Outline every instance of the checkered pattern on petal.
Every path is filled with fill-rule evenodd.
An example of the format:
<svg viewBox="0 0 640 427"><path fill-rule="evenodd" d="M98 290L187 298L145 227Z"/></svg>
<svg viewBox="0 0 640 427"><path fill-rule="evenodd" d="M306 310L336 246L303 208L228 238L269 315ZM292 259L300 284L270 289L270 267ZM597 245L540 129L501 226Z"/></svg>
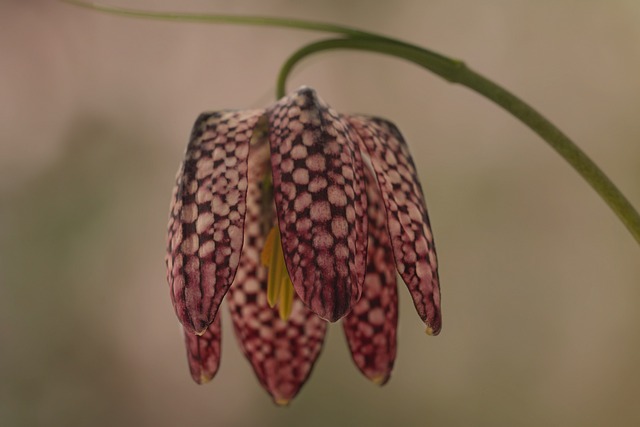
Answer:
<svg viewBox="0 0 640 427"><path fill-rule="evenodd" d="M221 350L221 320L219 315L214 320L200 337L184 328L184 335L190 372L192 377L196 383L203 384L209 381L214 377L218 370L220 362Z"/></svg>
<svg viewBox="0 0 640 427"><path fill-rule="evenodd" d="M247 199L247 214L243 254L234 283L228 293L227 300L234 326L235 333L244 354L251 364L260 382L278 405L287 404L298 392L309 376L322 347L326 330L326 322L307 309L299 298L295 297L289 321L280 320L277 308L270 308L267 302L267 285L268 269L261 264L261 253L268 230L274 223L273 205L269 202L265 203L260 174L264 170L259 163L252 165L254 159L268 162L268 147L265 142L262 146L253 147L250 161L249 184ZM272 221L264 221L265 216ZM265 205L270 208L265 212Z"/></svg>
<svg viewBox="0 0 640 427"><path fill-rule="evenodd" d="M190 332L204 332L214 319L220 303L234 278L242 250L247 182L247 160L249 153L249 143L256 124L264 111L251 111L227 111L202 114L195 123L184 161L179 170L171 204L166 257L168 279L175 311L183 326Z"/></svg>
<svg viewBox="0 0 640 427"><path fill-rule="evenodd" d="M335 321L345 315L359 299L365 272L367 235L366 195L364 188L361 153L358 147L357 136L345 118L337 113L320 100L312 89L303 87L293 94L284 98L267 110L269 122L269 134L276 205L286 265L296 292L308 307L324 319Z"/></svg>
<svg viewBox="0 0 640 427"><path fill-rule="evenodd" d="M436 253L425 202L414 164L407 145L399 131L393 123L377 118L356 116L349 119L361 137L364 148L368 153L378 181L386 211L388 229L397 269L409 289L418 313L428 326L427 332L436 335L441 329L440 295Z"/></svg>
<svg viewBox="0 0 640 427"><path fill-rule="evenodd" d="M371 171L365 166L365 172L368 200L369 235L367 269L361 298L350 313L343 318L343 326L352 357L356 365L365 376L378 384L386 383L393 367L396 355L396 338L398 315L398 306L396 272L386 224L386 216L379 189Z"/></svg>

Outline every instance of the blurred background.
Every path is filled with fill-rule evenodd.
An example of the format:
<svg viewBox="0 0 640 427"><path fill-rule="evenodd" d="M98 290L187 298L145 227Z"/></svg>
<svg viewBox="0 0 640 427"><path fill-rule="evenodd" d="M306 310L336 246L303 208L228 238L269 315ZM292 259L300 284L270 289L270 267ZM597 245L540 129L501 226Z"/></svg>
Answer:
<svg viewBox="0 0 640 427"><path fill-rule="evenodd" d="M46 0L0 0L0 426L387 426L539 426L640 426L640 249L615 216L578 175L528 129L488 101L399 60L363 53L341 52L318 55L299 66L288 87L310 84L337 110L384 116L396 122L411 146L426 193L439 253L445 327L439 337L428 337L402 285L397 366L389 384L379 389L361 376L351 362L340 325L333 325L313 375L288 409L274 407L236 345L225 309L222 368L209 385L195 386L188 372L182 338L169 298L163 258L170 191L193 121L201 111L228 108L261 108L273 101L276 72L289 53L322 34L279 29L160 22L109 16ZM457 58L520 95L556 123L586 150L638 208L640 201L640 4L637 0L487 1L460 0L332 1L255 0L242 2L207 0L113 0L109 4L143 9L254 14L331 21L399 37Z"/></svg>

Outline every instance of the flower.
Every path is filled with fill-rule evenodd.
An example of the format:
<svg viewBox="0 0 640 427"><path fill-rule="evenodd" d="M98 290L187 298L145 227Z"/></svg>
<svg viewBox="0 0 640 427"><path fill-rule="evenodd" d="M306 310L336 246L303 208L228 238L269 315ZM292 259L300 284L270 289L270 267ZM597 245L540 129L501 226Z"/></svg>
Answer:
<svg viewBox="0 0 640 427"><path fill-rule="evenodd" d="M417 311L432 336L438 334L441 326L440 301L436 254L421 187L407 146L395 125L380 118L338 114L318 97L313 89L303 87L264 110L226 111L202 114L195 123L184 161L178 172L171 207L168 236L167 271L173 305L184 330L191 375L198 384L213 378L219 366L221 326L218 308L226 292L236 337L260 382L278 404L287 404L306 381L320 352L328 323L341 318L352 357L360 372L379 385L387 382L396 355L397 299L396 270L407 285Z"/></svg>

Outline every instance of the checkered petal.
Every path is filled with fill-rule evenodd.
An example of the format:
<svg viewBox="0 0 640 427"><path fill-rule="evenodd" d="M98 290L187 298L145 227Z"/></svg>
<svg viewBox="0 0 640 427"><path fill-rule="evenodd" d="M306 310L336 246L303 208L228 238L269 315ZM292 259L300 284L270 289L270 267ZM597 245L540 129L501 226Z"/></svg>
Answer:
<svg viewBox="0 0 640 427"><path fill-rule="evenodd" d="M221 323L220 316L216 316L213 322L200 337L184 328L184 335L190 372L192 377L196 383L203 384L211 380L217 372L219 367L221 351Z"/></svg>
<svg viewBox="0 0 640 427"><path fill-rule="evenodd" d="M386 211L388 228L397 270L408 287L419 315L427 325L427 333L434 335L438 334L441 328L440 295L436 253L425 202L414 164L405 141L395 125L383 119L357 116L349 119L357 130L368 153L378 181Z"/></svg>
<svg viewBox="0 0 640 427"><path fill-rule="evenodd" d="M367 234L366 198L362 171L363 165L356 134L345 119L324 103L312 89L304 87L284 98L267 110L276 206L286 266L297 294L308 307L324 319L335 321L345 315L360 298L365 272Z"/></svg>
<svg viewBox="0 0 640 427"><path fill-rule="evenodd" d="M247 181L247 161L249 153L249 143L256 125L264 111L227 111L202 114L195 123L183 163L178 173L170 210L167 249L167 274L175 311L183 326L191 332L202 333L213 322L220 304L235 276L242 249Z"/></svg>
<svg viewBox="0 0 640 427"><path fill-rule="evenodd" d="M261 262L261 254L268 230L273 224L275 214L271 203L265 200L260 177L252 178L253 173L261 173L260 165L252 166L250 161L250 174L247 201L247 213L243 253L235 280L229 291L227 299L233 322L235 333L244 354L251 364L258 379L277 404L282 405L287 404L298 392L309 376L322 347L326 330L326 322L307 309L299 298L295 297L291 313L288 321L281 320L277 308L271 308L267 302L267 286L268 270ZM268 147L265 141L264 147L252 149L252 158L268 158ZM254 157L253 153L264 148L263 155ZM270 208L265 212L265 205Z"/></svg>
<svg viewBox="0 0 640 427"><path fill-rule="evenodd" d="M397 343L396 338L398 315L398 304L395 266L387 229L385 209L373 174L365 166L365 173L368 202L369 233L367 269L361 298L350 313L343 320L343 326L352 357L356 365L365 376L376 383L381 385L387 382L395 361Z"/></svg>

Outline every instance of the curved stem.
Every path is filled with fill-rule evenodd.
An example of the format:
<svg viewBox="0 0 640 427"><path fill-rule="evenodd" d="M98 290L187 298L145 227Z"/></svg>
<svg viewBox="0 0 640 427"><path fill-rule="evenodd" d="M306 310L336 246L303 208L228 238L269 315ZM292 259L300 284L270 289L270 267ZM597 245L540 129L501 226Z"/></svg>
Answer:
<svg viewBox="0 0 640 427"><path fill-rule="evenodd" d="M208 23L219 23L277 27L341 34L344 38L321 41L304 47L292 55L282 67L278 80L277 90L279 98L284 95L286 79L295 65L306 56L322 51L338 49L354 49L381 53L405 59L429 70L451 82L461 84L479 93L499 105L519 119L540 136L559 154L591 185L622 221L635 239L640 245L640 216L622 193L587 155L563 133L544 117L523 101L503 88L470 69L462 62L411 44L373 33L338 25L300 20L268 17L227 15L154 12L111 7L80 0L59 0L65 3L117 15L153 19Z"/></svg>
<svg viewBox="0 0 640 427"><path fill-rule="evenodd" d="M212 14L168 12L155 12L109 6L81 0L58 0L64 3L115 15L168 21L227 24L275 27L341 34L349 36L366 37L383 37L367 32L345 26L336 25L327 23L313 22L301 20L271 17Z"/></svg>
<svg viewBox="0 0 640 427"><path fill-rule="evenodd" d="M636 241L640 244L640 216L628 200L596 164L571 140L551 122L522 100L508 91L467 67L464 62L433 57L433 53L414 46L399 44L389 41L349 38L325 40L308 45L295 52L285 63L279 74L277 88L279 94L285 94L286 79L295 65L304 58L317 52L340 49L354 49L381 53L401 58L409 61L429 70L451 82L461 84L473 90L494 102L516 117L541 137L582 176L609 206L625 225Z"/></svg>
<svg viewBox="0 0 640 427"><path fill-rule="evenodd" d="M339 34L349 37L367 39L372 39L390 42L409 47L416 47L408 43L378 34L365 31L346 26L312 21L284 18L257 16L210 14L202 13L156 12L109 6L81 0L59 0L60 2L114 15L129 17L181 22L205 23L260 26L292 29ZM435 52L422 49L435 57L439 57L444 60L449 60L444 56Z"/></svg>

